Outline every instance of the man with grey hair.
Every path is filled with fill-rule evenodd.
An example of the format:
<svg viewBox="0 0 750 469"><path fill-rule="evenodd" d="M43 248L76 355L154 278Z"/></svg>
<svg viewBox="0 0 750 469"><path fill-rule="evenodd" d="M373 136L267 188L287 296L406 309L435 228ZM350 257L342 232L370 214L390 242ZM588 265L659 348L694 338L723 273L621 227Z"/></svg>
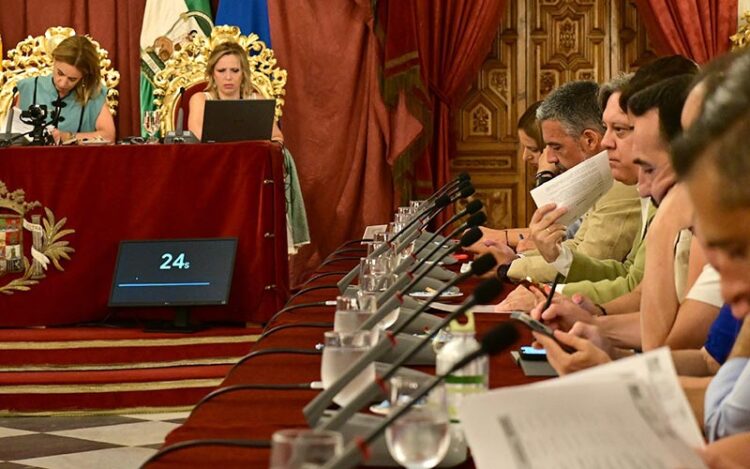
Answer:
<svg viewBox="0 0 750 469"><path fill-rule="evenodd" d="M540 122L543 138L546 144L545 155L548 161L563 170L567 170L606 149L616 154L620 138L614 132L604 141L606 127L602 120L602 107L598 101L599 85L589 81L576 81L565 84L550 94L537 111L537 117ZM634 184L637 172L630 163L623 175L628 185L616 181L613 186L584 216L581 226L573 239L566 240L563 244L573 251L592 258L624 260L628 254L641 224L641 205ZM558 273L557 269L551 265L536 251L524 253L506 266L508 278L520 280L529 278L536 282L551 282ZM512 295L498 309L503 310L517 306ZM618 129L629 127L626 119L616 125ZM533 234L535 219L539 218L537 210L532 219L531 229ZM606 106L610 104L608 99L601 104Z"/></svg>

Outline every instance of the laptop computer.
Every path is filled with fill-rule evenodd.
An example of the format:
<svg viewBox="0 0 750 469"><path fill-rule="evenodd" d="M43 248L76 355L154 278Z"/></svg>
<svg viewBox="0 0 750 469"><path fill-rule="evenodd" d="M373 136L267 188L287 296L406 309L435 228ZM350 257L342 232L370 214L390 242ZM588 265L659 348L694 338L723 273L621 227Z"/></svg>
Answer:
<svg viewBox="0 0 750 469"><path fill-rule="evenodd" d="M264 99L260 100L206 100L203 123L202 136L202 142L228 142L248 140L270 140L272 136L273 125L275 113L275 99Z"/></svg>

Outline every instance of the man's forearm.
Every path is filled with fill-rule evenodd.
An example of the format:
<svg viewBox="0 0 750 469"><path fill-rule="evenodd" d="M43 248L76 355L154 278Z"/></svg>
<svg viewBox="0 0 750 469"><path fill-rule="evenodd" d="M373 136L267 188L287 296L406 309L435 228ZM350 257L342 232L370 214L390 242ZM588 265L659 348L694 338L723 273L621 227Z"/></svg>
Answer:
<svg viewBox="0 0 750 469"><path fill-rule="evenodd" d="M640 349L641 345L640 332L640 313L628 313L624 314L602 316L597 318L595 323L600 329L602 335L610 340L615 347L629 349Z"/></svg>
<svg viewBox="0 0 750 469"><path fill-rule="evenodd" d="M634 290L606 303L602 305L606 310L608 315L614 315L630 313L634 313L640 311L641 291L640 284Z"/></svg>

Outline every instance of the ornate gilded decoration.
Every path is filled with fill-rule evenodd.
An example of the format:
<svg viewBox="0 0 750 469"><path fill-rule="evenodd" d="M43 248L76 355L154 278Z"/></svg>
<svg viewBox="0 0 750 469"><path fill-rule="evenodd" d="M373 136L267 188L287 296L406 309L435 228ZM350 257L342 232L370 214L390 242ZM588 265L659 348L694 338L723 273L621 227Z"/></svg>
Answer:
<svg viewBox="0 0 750 469"><path fill-rule="evenodd" d="M737 33L730 37L733 45L733 49L737 49L747 47L750 42L750 10L743 13L741 21L742 23L739 27Z"/></svg>
<svg viewBox="0 0 750 469"><path fill-rule="evenodd" d="M63 229L67 219L63 218L57 221L52 211L44 207L44 215L31 213L42 206L38 201L26 202L24 190L9 191L5 183L0 180L0 277L11 275L12 279L4 285L0 285L0 293L8 295L18 292L27 291L45 277L44 272L51 262L57 270L62 271L61 259L70 260L70 255L75 251L63 237L76 232L71 229ZM24 230L31 232L32 240L30 250L31 260L26 256L24 248Z"/></svg>
<svg viewBox="0 0 750 469"><path fill-rule="evenodd" d="M154 104L160 109L162 135L174 128L174 116L178 107L181 88L188 89L206 82L205 72L207 60L214 47L223 42L236 42L249 52L249 59L252 84L255 90L265 98L276 100L276 119L281 117L284 100L287 72L277 66L277 61L272 49L268 48L258 35L253 33L248 36L241 35L239 28L232 26L218 26L213 28L211 36L195 35L178 50L165 62L165 68L154 75Z"/></svg>
<svg viewBox="0 0 750 469"><path fill-rule="evenodd" d="M51 53L61 41L76 34L74 29L67 27L53 27L48 29L43 36L34 37L30 36L18 43L16 47L8 51L6 59L1 61L0 72L0 122L5 122L5 117L14 99L13 90L19 80L26 78L50 74L53 62ZM119 93L116 88L120 80L120 73L112 69L108 53L98 42L89 37L98 52L103 82L108 89L107 100L109 107L113 114L116 114Z"/></svg>

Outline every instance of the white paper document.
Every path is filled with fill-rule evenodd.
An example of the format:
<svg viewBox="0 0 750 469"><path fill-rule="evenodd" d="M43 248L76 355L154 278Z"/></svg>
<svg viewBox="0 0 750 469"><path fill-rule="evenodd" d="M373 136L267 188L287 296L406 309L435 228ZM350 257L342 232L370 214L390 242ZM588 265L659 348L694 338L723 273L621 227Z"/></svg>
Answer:
<svg viewBox="0 0 750 469"><path fill-rule="evenodd" d="M16 133L21 134L30 132L33 130L33 126L25 123L21 121L20 117L22 110L14 106L13 111L13 117L11 123L11 133ZM3 122L2 124L3 126L2 131L3 133L8 122Z"/></svg>
<svg viewBox="0 0 750 469"><path fill-rule="evenodd" d="M363 235L363 239L373 239L375 234L378 233L385 232L387 229L387 225L370 225L365 228Z"/></svg>
<svg viewBox="0 0 750 469"><path fill-rule="evenodd" d="M499 467L525 469L547 468L584 469L659 469L690 468L705 469L704 465L693 449L703 444L697 424L691 415L685 421L682 406L687 404L681 390L675 396L672 381L677 382L668 349L663 349L562 378L529 385L510 387L467 397L458 412L477 468L486 469Z"/></svg>
<svg viewBox="0 0 750 469"><path fill-rule="evenodd" d="M455 311L463 305L459 304L449 304L438 302L434 302L430 304L430 308L436 310L444 312L451 312ZM477 313L495 313L495 305L477 305L469 309L470 312Z"/></svg>
<svg viewBox="0 0 750 469"><path fill-rule="evenodd" d="M530 194L538 207L554 202L559 207L567 207L568 211L557 221L563 225L567 225L579 218L604 194L612 187L613 182L607 154L605 150L568 170L541 186L531 190Z"/></svg>

